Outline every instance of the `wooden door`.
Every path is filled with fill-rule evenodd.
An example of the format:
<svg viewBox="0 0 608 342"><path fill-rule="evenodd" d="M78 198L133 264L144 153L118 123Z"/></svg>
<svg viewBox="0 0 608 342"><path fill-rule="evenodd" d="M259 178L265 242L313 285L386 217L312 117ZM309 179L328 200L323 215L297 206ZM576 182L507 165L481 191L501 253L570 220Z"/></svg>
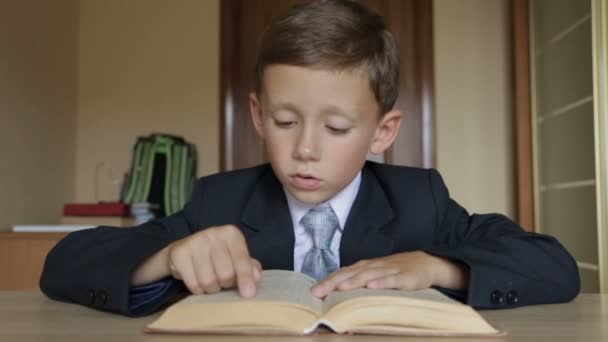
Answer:
<svg viewBox="0 0 608 342"><path fill-rule="evenodd" d="M389 30L394 36L401 53L400 93L395 106L405 114L400 132L393 147L385 153L383 160L393 164L426 167L435 167L434 138L434 104L433 69L432 0L366 0L362 2L382 15ZM285 11L294 4L303 0L221 0L221 170L237 169L264 163L266 159L262 143L258 138L251 122L248 103L248 95L253 87L253 71L259 38L273 17Z"/></svg>

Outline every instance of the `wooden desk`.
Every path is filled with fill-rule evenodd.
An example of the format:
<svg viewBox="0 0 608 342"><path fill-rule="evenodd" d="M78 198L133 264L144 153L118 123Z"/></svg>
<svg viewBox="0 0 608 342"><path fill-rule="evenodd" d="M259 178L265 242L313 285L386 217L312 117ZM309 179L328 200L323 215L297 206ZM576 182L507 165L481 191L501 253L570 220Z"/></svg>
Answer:
<svg viewBox="0 0 608 342"><path fill-rule="evenodd" d="M53 301L38 292L24 292L0 291L0 341L80 341L93 342L98 341L127 342L148 341L219 341L223 342L292 341L298 342L307 341L403 341L403 337L321 335L308 337L285 337L215 336L197 336L151 335L142 333L143 327L159 315L134 319L98 311L81 306ZM545 341L582 341L586 342L601 341L608 341L608 295L582 294L573 303L554 305L534 306L508 310L490 311L480 311L495 327L510 333L506 338L477 339L461 338L408 338L407 341L441 342L490 341L528 341L532 342Z"/></svg>

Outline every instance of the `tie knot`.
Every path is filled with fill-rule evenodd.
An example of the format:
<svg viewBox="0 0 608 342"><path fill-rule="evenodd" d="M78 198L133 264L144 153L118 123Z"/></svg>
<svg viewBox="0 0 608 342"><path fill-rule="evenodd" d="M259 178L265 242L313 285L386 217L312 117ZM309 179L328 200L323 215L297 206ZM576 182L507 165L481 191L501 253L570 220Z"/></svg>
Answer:
<svg viewBox="0 0 608 342"><path fill-rule="evenodd" d="M329 204L326 203L312 208L304 215L301 221L302 224L312 237L314 247L321 249L329 249L335 231L339 226L339 221L333 210Z"/></svg>

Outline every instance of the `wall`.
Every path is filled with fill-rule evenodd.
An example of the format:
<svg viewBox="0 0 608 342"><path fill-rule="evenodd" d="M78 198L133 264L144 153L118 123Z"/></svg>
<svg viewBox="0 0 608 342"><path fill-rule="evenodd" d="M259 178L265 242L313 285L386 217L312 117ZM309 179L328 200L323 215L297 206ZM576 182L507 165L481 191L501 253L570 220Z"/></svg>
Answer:
<svg viewBox="0 0 608 342"><path fill-rule="evenodd" d="M99 162L107 162L118 176L127 170L135 136L160 130L185 136L199 146L200 176L219 170L218 76L219 56L219 0L183 0L168 2L160 0L89 0L80 2L80 13L77 0L56 0L52 4L42 1L0 1L0 176L0 203L0 230L14 223L52 223L58 221L62 203L72 200L94 200L94 169ZM509 12L507 0L434 0L437 133L437 163L455 199L474 212L500 211L513 217L514 187L512 150Z"/></svg>
<svg viewBox="0 0 608 342"><path fill-rule="evenodd" d="M219 1L179 0L88 0L81 2L80 14L78 115L77 119L76 186L76 201L95 201L95 169L101 163L111 166L115 177L121 177L129 168L132 146L137 136L157 132L177 134L196 144L199 152L199 176L219 171ZM98 193L98 199L111 199L114 194L107 189Z"/></svg>
<svg viewBox="0 0 608 342"><path fill-rule="evenodd" d="M62 203L73 198L74 155L77 73L78 2L74 0L56 0L52 1L19 0L21 1L0 1L0 226L0 230L8 230L12 224L58 223L61 213Z"/></svg>
<svg viewBox="0 0 608 342"><path fill-rule="evenodd" d="M514 177L512 123L513 111L512 100L510 15L509 0L434 0L434 35L436 88L437 154L437 167L444 177L453 197L471 212L501 212L514 219L515 188Z"/></svg>

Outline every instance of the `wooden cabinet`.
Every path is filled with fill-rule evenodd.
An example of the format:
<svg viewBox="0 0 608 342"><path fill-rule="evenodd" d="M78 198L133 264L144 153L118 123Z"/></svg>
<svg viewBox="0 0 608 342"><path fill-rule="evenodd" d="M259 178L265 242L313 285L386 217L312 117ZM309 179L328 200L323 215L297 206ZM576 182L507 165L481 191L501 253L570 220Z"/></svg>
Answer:
<svg viewBox="0 0 608 342"><path fill-rule="evenodd" d="M0 232L0 290L34 290L39 289L39 280L46 256L57 242L67 235L66 233L24 233Z"/></svg>
<svg viewBox="0 0 608 342"><path fill-rule="evenodd" d="M556 236L576 259L581 277L582 292L608 292L608 180L607 175L608 157L608 85L608 39L608 8L604 0L514 0L514 16L517 147L518 164L517 173L519 196L520 221L534 222L535 231Z"/></svg>

